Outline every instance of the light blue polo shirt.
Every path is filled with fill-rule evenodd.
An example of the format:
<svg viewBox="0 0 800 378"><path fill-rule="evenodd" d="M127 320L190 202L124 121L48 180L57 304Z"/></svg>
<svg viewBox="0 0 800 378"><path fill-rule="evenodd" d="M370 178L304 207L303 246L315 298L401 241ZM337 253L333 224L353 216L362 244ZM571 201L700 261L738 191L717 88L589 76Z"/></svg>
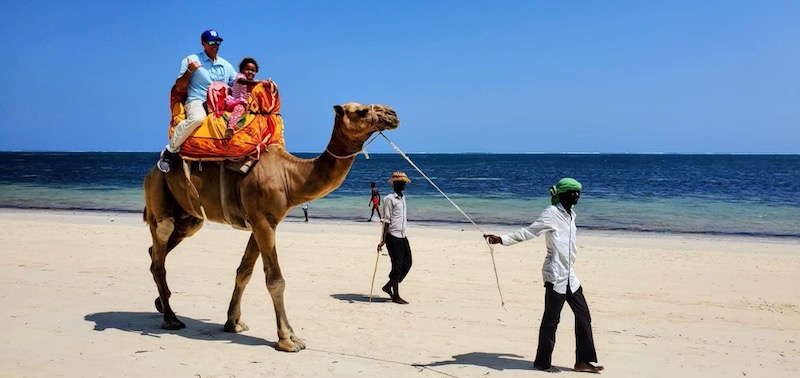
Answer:
<svg viewBox="0 0 800 378"><path fill-rule="evenodd" d="M212 62L210 58L203 52L192 54L182 60L179 77L187 70L188 66L187 60L200 62L201 66L192 75L188 87L188 93L187 102L195 100L206 101L208 88L214 81L222 81L231 86L233 85L236 72L232 65L227 61L218 55L216 61Z"/></svg>

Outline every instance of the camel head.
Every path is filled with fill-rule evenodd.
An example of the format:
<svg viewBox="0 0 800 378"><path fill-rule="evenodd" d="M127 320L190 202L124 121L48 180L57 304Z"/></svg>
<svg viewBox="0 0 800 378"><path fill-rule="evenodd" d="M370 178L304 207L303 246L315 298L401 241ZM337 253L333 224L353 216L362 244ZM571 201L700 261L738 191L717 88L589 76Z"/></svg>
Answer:
<svg viewBox="0 0 800 378"><path fill-rule="evenodd" d="M365 105L353 102L351 102L341 105L335 105L334 108L336 115L332 141L337 138L342 145L342 151L336 151L345 154L359 151L364 142L376 131L392 130L398 127L400 122L395 111L389 106L377 104Z"/></svg>

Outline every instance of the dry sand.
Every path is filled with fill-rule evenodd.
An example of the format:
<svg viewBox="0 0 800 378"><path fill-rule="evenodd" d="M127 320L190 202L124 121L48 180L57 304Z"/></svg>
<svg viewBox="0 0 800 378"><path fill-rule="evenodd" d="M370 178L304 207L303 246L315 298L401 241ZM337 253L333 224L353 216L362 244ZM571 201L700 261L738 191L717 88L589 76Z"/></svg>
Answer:
<svg viewBox="0 0 800 378"><path fill-rule="evenodd" d="M380 257L374 302L366 302L375 262L379 224L287 219L278 229L278 251L287 287L285 295L289 321L309 348L297 354L275 351L277 338L274 317L260 262L243 299L243 319L251 329L243 334L222 333L235 273L249 234L211 223L172 252L166 262L173 307L187 328L179 331L160 330L161 317L152 305L157 293L149 268L150 234L138 215L0 210L0 293L4 325L0 331L0 376L117 377L121 376L208 377L529 377L550 375L531 369L544 294L540 270L544 255L544 238L510 247L497 247L495 254L500 283L508 311L502 309L488 248L476 229L410 224L409 236L414 254L414 267L400 289L409 306L388 303L379 288L385 282L390 260L384 255ZM577 270L592 312L597 353L608 377L800 377L800 277L800 244L799 240L595 232L580 231ZM560 376L575 376L572 312L565 305L553 362L564 369ZM502 234L510 229L488 230Z"/></svg>

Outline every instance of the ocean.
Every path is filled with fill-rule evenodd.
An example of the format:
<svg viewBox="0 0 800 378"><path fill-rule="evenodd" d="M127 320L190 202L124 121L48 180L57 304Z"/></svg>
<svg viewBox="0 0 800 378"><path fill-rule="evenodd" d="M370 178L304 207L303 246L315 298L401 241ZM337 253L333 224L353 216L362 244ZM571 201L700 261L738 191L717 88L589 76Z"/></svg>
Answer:
<svg viewBox="0 0 800 378"><path fill-rule="evenodd" d="M574 177L583 184L581 200L575 208L579 229L800 238L800 155L716 155L637 154L408 154L413 162L485 232L505 232L530 224L549 203L548 187L563 177ZM143 208L142 178L158 158L158 153L0 152L0 208L119 212L140 213ZM387 153L358 156L346 180L337 191L310 203L309 218L365 222L369 214L370 182L375 180L382 196L391 192L391 187L386 181L393 171L402 170L413 180L406 189L409 221L427 224L462 224L465 229L475 227L400 155ZM303 215L298 205L288 217L299 218ZM298 157L309 158L317 154L297 153Z"/></svg>

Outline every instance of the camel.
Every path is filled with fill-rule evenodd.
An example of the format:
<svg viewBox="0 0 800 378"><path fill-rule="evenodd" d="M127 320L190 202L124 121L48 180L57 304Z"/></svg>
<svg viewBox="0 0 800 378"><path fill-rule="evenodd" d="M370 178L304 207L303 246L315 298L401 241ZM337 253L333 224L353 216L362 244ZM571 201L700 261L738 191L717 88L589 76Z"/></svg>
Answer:
<svg viewBox="0 0 800 378"><path fill-rule="evenodd" d="M223 331L239 333L249 329L241 319L241 301L243 292L251 277L255 263L260 254L263 262L267 288L273 302L276 317L278 340L276 349L289 352L297 352L305 348L305 344L295 333L289 323L284 305L285 282L279 265L275 238L277 226L294 206L323 197L340 186L365 142L374 132L394 129L399 126L399 119L391 107L383 105L367 105L351 102L346 104L334 106L335 120L331 138L324 152L312 159L298 158L285 151L281 145L270 145L246 175L228 170L220 162L202 162L202 169L190 169L191 184L187 179L186 165L182 165L165 174L153 166L144 179L145 208L143 216L150 229L152 244L149 250L151 261L150 269L158 290L158 296L155 301L156 308L163 314L162 329L175 330L185 328L185 324L179 320L170 304L171 293L166 280L165 258L182 240L195 234L203 225L204 219L251 230L251 234L236 274L235 284Z"/></svg>

